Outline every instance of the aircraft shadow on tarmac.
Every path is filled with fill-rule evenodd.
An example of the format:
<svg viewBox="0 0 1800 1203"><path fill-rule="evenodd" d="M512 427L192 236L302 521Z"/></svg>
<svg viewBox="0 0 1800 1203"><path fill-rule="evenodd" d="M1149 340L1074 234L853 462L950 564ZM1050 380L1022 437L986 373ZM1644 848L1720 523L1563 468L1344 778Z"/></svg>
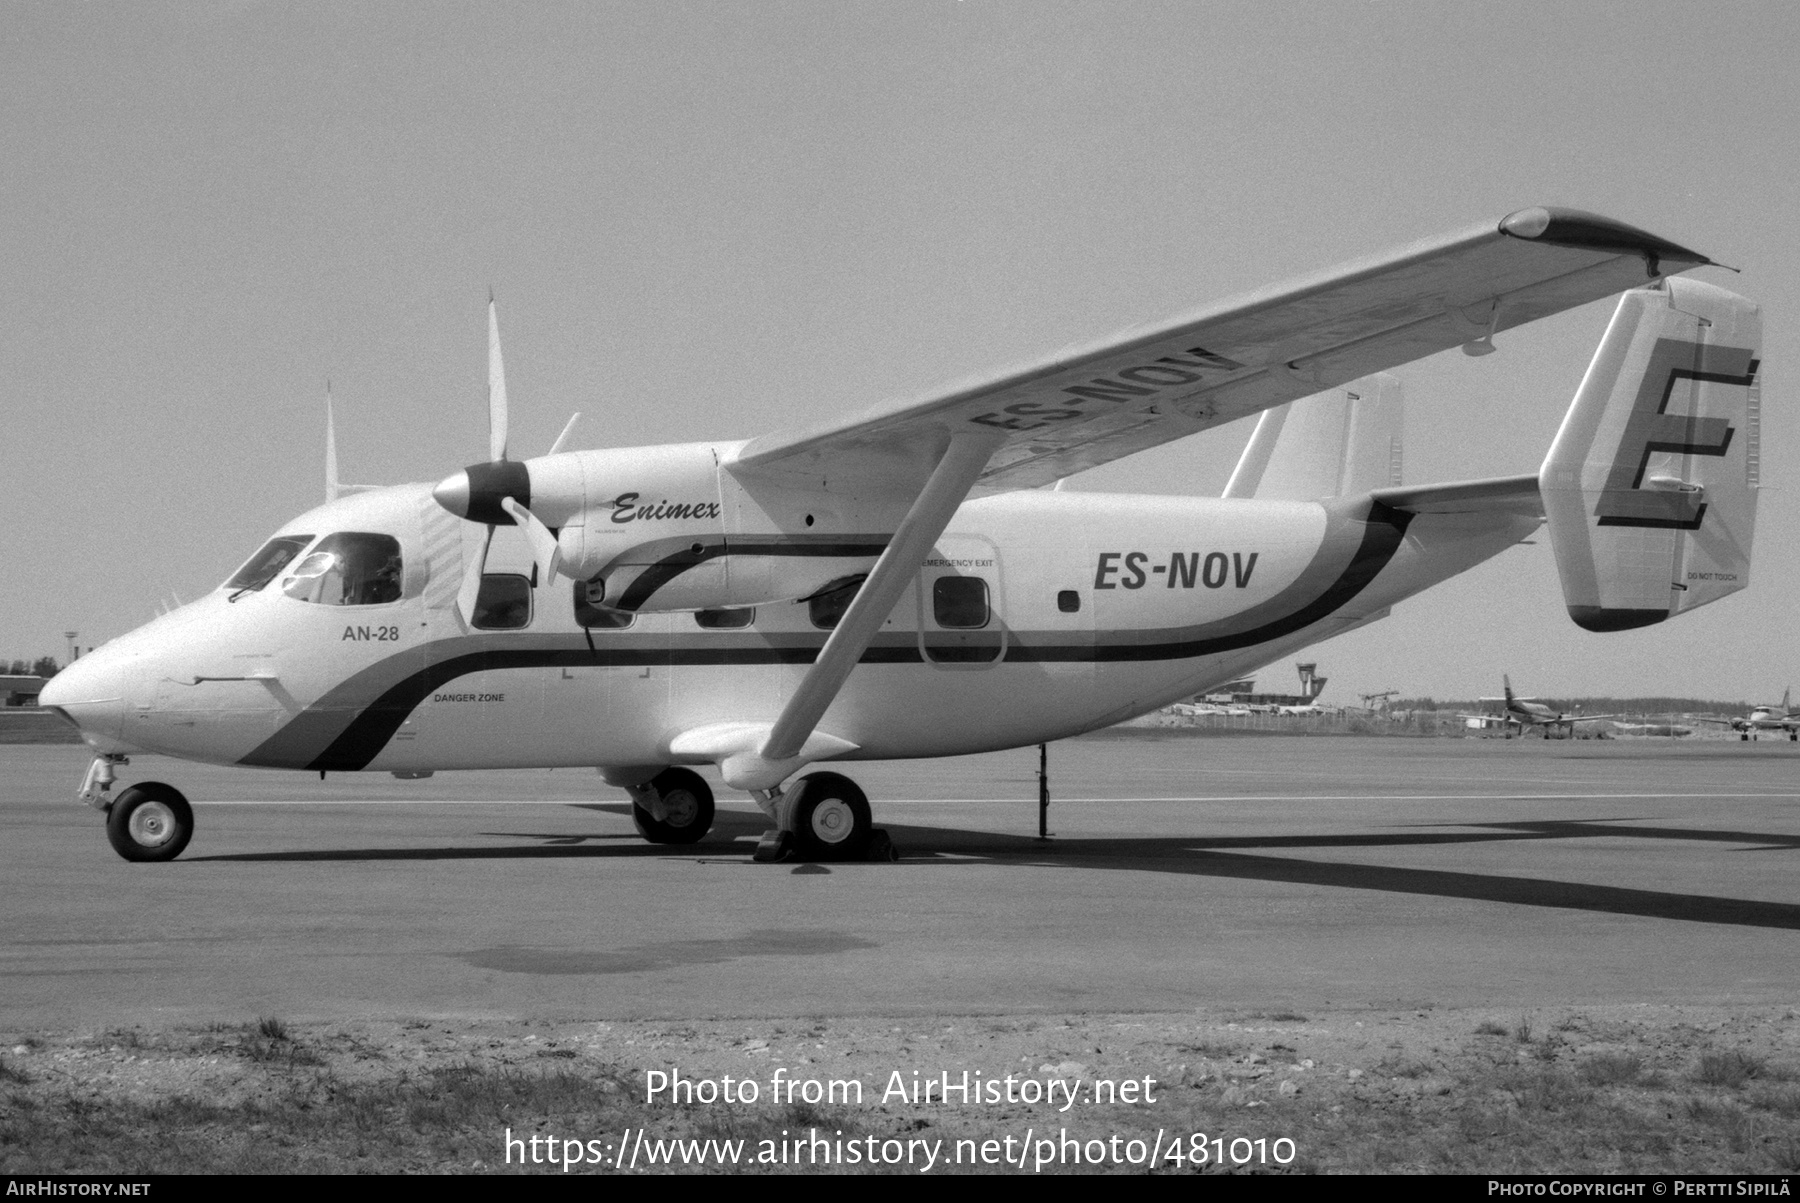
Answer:
<svg viewBox="0 0 1800 1203"><path fill-rule="evenodd" d="M1204 836L1055 838L1046 842L1027 836L921 826L885 825L903 855L900 864L839 864L835 869L871 871L995 864L1054 869L1101 869L1252 880L1441 897L1741 926L1800 930L1800 904L1671 892L1527 877L1352 863L1283 855L1256 855L1252 850L1406 847L1601 837L1732 843L1744 852L1800 852L1800 835L1643 826L1617 820L1562 820L1460 824L1477 830L1214 838ZM633 834L610 832L482 832L482 836L532 842L499 846L309 850L189 857L182 862L299 862L651 857L748 863L751 842L769 825L759 814L721 810L706 841L690 846L648 845ZM629 804L576 804L580 808L628 816ZM830 872L823 866L800 866L797 873Z"/></svg>

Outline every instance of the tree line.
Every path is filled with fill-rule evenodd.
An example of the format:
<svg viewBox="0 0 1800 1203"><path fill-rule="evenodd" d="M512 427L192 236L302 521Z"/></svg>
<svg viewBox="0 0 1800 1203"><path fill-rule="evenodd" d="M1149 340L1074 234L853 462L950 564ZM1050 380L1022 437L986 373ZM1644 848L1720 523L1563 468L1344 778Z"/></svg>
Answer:
<svg viewBox="0 0 1800 1203"><path fill-rule="evenodd" d="M33 675L47 679L56 675L60 666L54 657L45 656L33 661L15 659L8 662L0 661L0 665L7 665L5 675L24 676Z"/></svg>

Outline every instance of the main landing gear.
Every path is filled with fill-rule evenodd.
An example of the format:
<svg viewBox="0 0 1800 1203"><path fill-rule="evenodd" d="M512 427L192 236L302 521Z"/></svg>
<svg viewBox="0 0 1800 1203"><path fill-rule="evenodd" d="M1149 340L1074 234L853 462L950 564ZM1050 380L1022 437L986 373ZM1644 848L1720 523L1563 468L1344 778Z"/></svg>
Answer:
<svg viewBox="0 0 1800 1203"><path fill-rule="evenodd" d="M763 835L753 856L757 862L772 863L791 860L813 861L898 860L898 853L888 833L873 827L871 810L864 792L849 778L833 772L818 772L801 777L788 792L773 792L765 805L777 820L777 827Z"/></svg>
<svg viewBox="0 0 1800 1203"><path fill-rule="evenodd" d="M777 824L760 839L754 857L758 862L811 861L898 860L898 854L887 832L874 828L869 803L863 791L849 778L834 772L817 772L801 777L787 789L755 793L760 806ZM622 771L608 781L625 788L632 798L632 817L641 835L651 844L693 845L706 835L716 817L712 791L701 775L686 767L667 767L640 784L628 784L636 776Z"/></svg>
<svg viewBox="0 0 1800 1203"><path fill-rule="evenodd" d="M630 790L633 798L632 817L639 831L648 842L660 844L692 844L704 837L714 821L715 807L712 792L703 778L691 769L672 767L656 775L646 784Z"/></svg>

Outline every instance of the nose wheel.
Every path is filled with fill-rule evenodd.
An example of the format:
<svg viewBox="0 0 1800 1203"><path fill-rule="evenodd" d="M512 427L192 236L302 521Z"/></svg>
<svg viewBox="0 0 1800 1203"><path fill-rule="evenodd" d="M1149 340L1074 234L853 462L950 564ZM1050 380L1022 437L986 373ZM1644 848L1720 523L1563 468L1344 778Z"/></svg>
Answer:
<svg viewBox="0 0 1800 1203"><path fill-rule="evenodd" d="M147 782L127 788L112 803L107 812L106 826L109 842L125 860L137 862L171 861L185 849L193 833L194 821L189 803L179 791L163 783Z"/></svg>

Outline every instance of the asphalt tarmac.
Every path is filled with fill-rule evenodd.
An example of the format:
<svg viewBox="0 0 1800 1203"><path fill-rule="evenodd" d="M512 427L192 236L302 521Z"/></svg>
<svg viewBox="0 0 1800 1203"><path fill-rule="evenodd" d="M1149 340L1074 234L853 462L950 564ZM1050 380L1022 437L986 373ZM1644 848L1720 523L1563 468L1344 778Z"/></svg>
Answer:
<svg viewBox="0 0 1800 1203"><path fill-rule="evenodd" d="M635 837L624 796L584 772L456 773L419 781L222 769L137 757L120 781L168 780L196 803L197 835L175 863L129 865L107 846L99 814L72 800L87 759L79 746L0 746L0 1021L13 1030L100 1024L190 1024L276 1014L295 1021L431 1016L536 1020L1103 1012L1638 1004L1790 1005L1800 991L1800 744L1637 740L1589 742L1111 734L1052 746L1052 840L1037 841L1036 749L952 760L848 765L903 854L899 864L757 865L749 857L765 821L749 802L723 793L714 835L693 849L652 848Z"/></svg>

